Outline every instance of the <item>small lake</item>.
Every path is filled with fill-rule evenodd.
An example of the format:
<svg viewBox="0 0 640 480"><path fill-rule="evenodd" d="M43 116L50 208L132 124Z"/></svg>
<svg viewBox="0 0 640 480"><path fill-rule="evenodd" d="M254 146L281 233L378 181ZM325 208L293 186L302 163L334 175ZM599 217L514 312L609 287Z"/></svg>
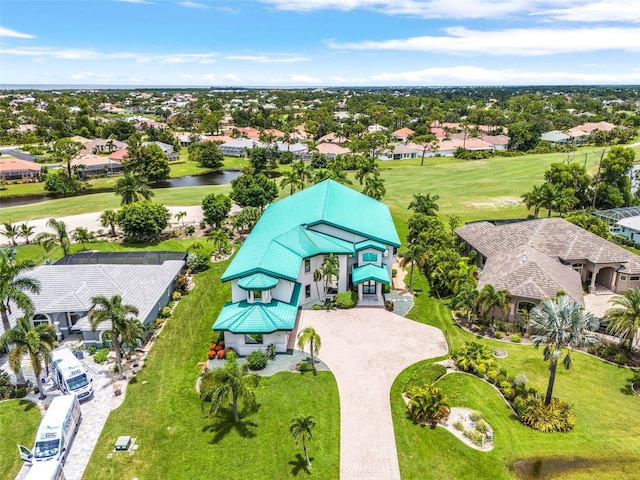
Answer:
<svg viewBox="0 0 640 480"><path fill-rule="evenodd" d="M150 184L151 188L172 188L201 186L218 185L227 185L234 179L240 176L243 172L235 170L222 170L224 171L168 179ZM36 195L28 195L13 197L0 197L0 209L5 208L36 203L49 200L61 198L69 198L45 194L38 194ZM98 189L90 190L80 195L90 195L94 193L101 193L105 191Z"/></svg>

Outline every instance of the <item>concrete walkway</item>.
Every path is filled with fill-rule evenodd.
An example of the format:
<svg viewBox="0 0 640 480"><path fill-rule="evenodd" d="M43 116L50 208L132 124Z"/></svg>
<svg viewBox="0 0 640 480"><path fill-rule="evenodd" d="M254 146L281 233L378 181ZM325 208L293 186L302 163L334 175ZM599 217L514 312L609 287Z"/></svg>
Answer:
<svg viewBox="0 0 640 480"><path fill-rule="evenodd" d="M439 329L412 321L383 309L357 308L349 310L317 311L302 310L297 331L312 325L322 338L322 346L319 357L329 366L337 381L340 398L340 420L341 437L340 478L347 480L400 480L400 474L390 407L390 391L393 381L402 370L420 360L445 355L447 348L445 337Z"/></svg>

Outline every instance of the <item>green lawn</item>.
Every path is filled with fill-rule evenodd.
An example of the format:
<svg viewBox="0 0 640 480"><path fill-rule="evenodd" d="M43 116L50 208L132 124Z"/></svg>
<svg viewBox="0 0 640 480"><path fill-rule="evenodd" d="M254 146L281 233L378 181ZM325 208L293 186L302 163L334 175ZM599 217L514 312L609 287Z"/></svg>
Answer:
<svg viewBox="0 0 640 480"><path fill-rule="evenodd" d="M317 423L309 449L313 462L313 478L336 479L339 474L339 403L336 381L330 373L322 372L315 376L283 372L263 379L256 393L259 409L253 413L241 412L242 422L234 426L229 410L214 418L206 417L194 387L199 371L196 364L204 359L211 336L211 327L220 309L230 296L229 284L220 284L219 277L227 264L223 263L195 277L196 288L181 301L149 355L145 366L128 388L125 404L111 414L100 438L84 477L90 479L133 478L147 479L230 478L288 478L300 473L302 449L294 444L288 432L288 423L293 416L313 414ZM115 454L111 459L107 458L117 437L124 432L136 438L140 448L134 456Z"/></svg>
<svg viewBox="0 0 640 480"><path fill-rule="evenodd" d="M37 429L42 419L40 412L34 403L26 400L8 400L0 403L0 478L13 479L17 474L23 464L17 449L17 445L21 444L31 448L34 443Z"/></svg>
<svg viewBox="0 0 640 480"><path fill-rule="evenodd" d="M581 462L583 469L564 471L561 478L573 479L602 478L636 478L640 463L640 419L637 414L640 398L632 393L629 387L630 371L604 362L576 351L571 370L558 369L554 394L572 404L577 418L577 425L571 432L563 434L542 434L520 424L495 390L483 381L463 374L456 374L444 377L440 382L450 398L452 406L463 406L479 410L495 429L496 447L491 453L481 453L469 448L442 429L433 430L415 426L407 418L404 403L400 397L401 389L414 366L399 376L392 389L391 398L396 437L403 478L415 478L418 473L430 472L425 478L443 479L514 478L511 467L516 460L560 457L563 461L577 457L589 460ZM456 326L444 302L428 297L424 291L407 317L436 326L446 332L453 349L465 342L475 340L494 348L500 347L509 353L508 358L497 360L498 364L512 375L524 372L532 386L545 391L548 372L541 351L529 346L477 338ZM417 289L426 289L424 279L419 276L414 280Z"/></svg>

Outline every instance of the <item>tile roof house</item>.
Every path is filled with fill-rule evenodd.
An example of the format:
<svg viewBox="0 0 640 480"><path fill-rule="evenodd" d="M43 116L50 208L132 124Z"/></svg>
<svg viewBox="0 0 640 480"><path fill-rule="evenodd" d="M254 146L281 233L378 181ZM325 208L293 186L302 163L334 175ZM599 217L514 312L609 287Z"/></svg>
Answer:
<svg viewBox="0 0 640 480"><path fill-rule="evenodd" d="M234 348L241 356L257 349L263 350L272 343L278 352L286 351L290 335L296 323L299 305L321 303L322 282L313 282L314 271L321 266L326 255L334 254L339 262L339 276L330 289L330 294L351 290L357 291L360 303L382 305L382 286L390 283L394 251L401 244L387 205L331 180L322 182L269 205L247 239L222 276L222 281L231 282L232 301L225 305L213 326L213 330L224 331L226 345Z"/></svg>
<svg viewBox="0 0 640 480"><path fill-rule="evenodd" d="M12 158L0 160L0 178L7 180L36 179L39 177L42 166L37 163L11 157Z"/></svg>
<svg viewBox="0 0 640 480"><path fill-rule="evenodd" d="M476 262L483 271L477 288L490 284L499 289L508 290L512 296L512 307L511 318L517 318L519 312L540 301L555 296L560 289L579 303L584 304L583 293L583 284L588 286L589 292L594 293L599 286L617 293L640 286L640 257L608 241L561 218L548 218L503 223L499 224L486 221L468 223L456 230L456 234L466 243L469 249L477 252Z"/></svg>
<svg viewBox="0 0 640 480"><path fill-rule="evenodd" d="M405 142L407 141L409 137L415 133L412 129L405 127L392 132L391 137L394 140Z"/></svg>
<svg viewBox="0 0 640 480"><path fill-rule="evenodd" d="M184 267L185 263L181 260L166 260L158 264L149 265L127 264L68 264L40 265L26 274L35 279L40 283L40 294L29 295L34 303L34 314L31 318L32 324L46 323L54 325L59 338L80 332L87 346L103 344L102 333L111 328L108 322L101 324L95 332L91 331L88 315L94 307L92 297L102 295L109 297L117 294L122 296L123 303L135 305L139 312L138 318L145 326L154 321L163 307L169 302L175 279ZM15 321L25 314L15 305L11 305L10 325L15 326Z"/></svg>

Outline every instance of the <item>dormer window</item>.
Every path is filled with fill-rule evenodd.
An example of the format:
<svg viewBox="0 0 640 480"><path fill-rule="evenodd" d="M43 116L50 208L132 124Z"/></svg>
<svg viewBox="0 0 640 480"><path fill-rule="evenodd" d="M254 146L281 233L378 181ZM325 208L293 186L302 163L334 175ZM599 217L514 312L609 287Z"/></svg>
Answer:
<svg viewBox="0 0 640 480"><path fill-rule="evenodd" d="M367 252L363 253L363 262L377 262L378 260L378 255L375 253L370 252Z"/></svg>

